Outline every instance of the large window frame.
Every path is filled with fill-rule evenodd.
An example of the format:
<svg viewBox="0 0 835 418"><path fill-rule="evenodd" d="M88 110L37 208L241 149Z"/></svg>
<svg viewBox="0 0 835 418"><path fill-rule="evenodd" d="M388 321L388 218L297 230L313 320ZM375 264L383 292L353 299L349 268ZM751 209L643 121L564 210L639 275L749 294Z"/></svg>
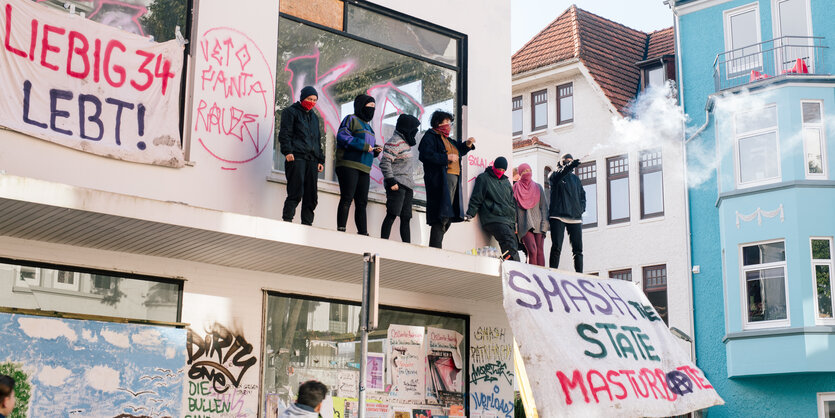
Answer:
<svg viewBox="0 0 835 418"><path fill-rule="evenodd" d="M821 392L817 394L817 402L818 418L830 418L826 411L827 407L827 404L831 404L832 408L835 409L835 392Z"/></svg>
<svg viewBox="0 0 835 418"><path fill-rule="evenodd" d="M762 69L763 63L760 44L762 41L759 7L759 2L754 2L732 9L723 12L723 21L725 50L727 54L726 73L728 78L739 76L752 70ZM750 12L754 12L754 19L756 27L756 42L752 44L735 46L733 39L732 19ZM748 58L743 61L743 57L753 55L754 59Z"/></svg>
<svg viewBox="0 0 835 418"><path fill-rule="evenodd" d="M651 303L656 295L660 296L663 292L663 304L664 312L658 314L666 324L669 325L669 301L667 288L668 280L667 268L666 264L659 264L657 265L648 265L642 267L642 285L644 292ZM658 311L657 306L655 311Z"/></svg>
<svg viewBox="0 0 835 418"><path fill-rule="evenodd" d="M541 90L535 91L530 94L531 98L530 109L531 107L531 131L535 132L547 129L548 125L548 93L546 88ZM542 113L544 119L542 125L537 125L537 121L536 112L537 106L544 106L545 109Z"/></svg>
<svg viewBox="0 0 835 418"><path fill-rule="evenodd" d="M666 65L662 63L657 65L645 67L642 71L642 90L647 90L652 87L658 88L662 88L667 79L666 72ZM654 83L655 74L660 74L660 83Z"/></svg>
<svg viewBox="0 0 835 418"><path fill-rule="evenodd" d="M630 222L631 218L629 176L629 162L628 153L608 158L606 160L607 186L607 216L608 224L610 225ZM613 182L622 179L626 179L626 217L613 219L612 216L612 186Z"/></svg>
<svg viewBox="0 0 835 418"><path fill-rule="evenodd" d="M736 176L736 186L741 189L780 182L782 179L782 160L779 130L779 113L776 104L772 103L761 108L753 110L747 110L733 114L734 138L734 164ZM776 171L775 176L743 181L743 175L742 152L740 142L742 141L764 136L774 134L774 148L773 153L775 157ZM760 127L745 131L740 132L740 128L739 117L749 113L767 111L770 109L774 109L774 124L770 126Z"/></svg>
<svg viewBox="0 0 835 418"><path fill-rule="evenodd" d="M633 275L631 267L624 269L612 270L608 272L608 277L611 279L615 279L627 281L632 282Z"/></svg>
<svg viewBox="0 0 835 418"><path fill-rule="evenodd" d="M641 219L645 219L664 216L665 203L664 199L663 162L661 147L656 149L641 151L639 155L640 200ZM647 200L646 176L654 173L660 173L660 192L661 210L654 212L647 212L646 204Z"/></svg>
<svg viewBox="0 0 835 418"><path fill-rule="evenodd" d="M516 124L517 114L519 122L518 130L514 129L512 136L516 137L522 135L524 129L523 110L523 96L520 95L512 98L512 124Z"/></svg>
<svg viewBox="0 0 835 418"><path fill-rule="evenodd" d="M788 257L786 253L786 239L776 239L739 244L739 254L740 300L740 306L742 318L743 330L753 329L777 328L790 326L790 300L787 265L788 261ZM750 310L749 306L746 274L749 272L769 270L780 268L783 270L783 282L785 298L785 318L773 320L751 321L749 315ZM745 265L744 262L744 248L769 244L779 243L783 244L784 259L782 261Z"/></svg>
<svg viewBox="0 0 835 418"><path fill-rule="evenodd" d="M804 2L801 6L805 15L805 33L799 34L786 33L782 25L782 20L781 5L793 0L772 0L771 4L772 16L772 29L774 40L779 39L780 43L775 45L775 47L783 46L783 48L775 51L775 67L780 71L786 70L794 66L797 58L802 58L806 63L810 72L814 74L815 59L814 48L814 40L798 38L796 37L812 37L814 33L811 14L811 6L809 0L798 0ZM784 43L784 37L791 37ZM804 42L807 46L801 46ZM793 23L798 20L792 19Z"/></svg>
<svg viewBox="0 0 835 418"><path fill-rule="evenodd" d="M564 84L556 86L556 125L561 126L571 124L574 122L575 111L573 88L573 82L569 82ZM571 116L570 118L562 119L563 107L563 99L569 99L568 103L570 108Z"/></svg>
<svg viewBox="0 0 835 418"><path fill-rule="evenodd" d="M835 275L835 262L832 261L835 259L835 250L832 237L820 237L812 236L810 240L811 275L812 279L816 323L830 325L835 324L835 299L832 293L834 283L833 279ZM829 296L828 300L830 317L825 317L821 316L820 296L821 284L818 278L818 269L827 270L828 277L825 284L829 287L824 290L829 292ZM825 241L828 247L828 258L816 258L814 241Z"/></svg>
<svg viewBox="0 0 835 418"><path fill-rule="evenodd" d="M597 183L597 168L595 160L582 163L576 168L576 173L580 180L586 194L586 209L584 213L582 228L593 228L598 226L599 222ZM588 213L594 213L594 222L586 222L590 220L585 215ZM588 186L594 186L592 194L585 188ZM593 205L588 204L592 200Z"/></svg>
<svg viewBox="0 0 835 418"><path fill-rule="evenodd" d="M826 143L826 131L824 121L824 105L823 100L801 100L800 105L802 128L801 132L803 145L803 158L805 179L813 180L824 180L828 178ZM820 173L812 172L810 162L810 145L806 135L816 135L819 144L820 168ZM809 104L818 105L819 115L819 119L807 121L804 107Z"/></svg>

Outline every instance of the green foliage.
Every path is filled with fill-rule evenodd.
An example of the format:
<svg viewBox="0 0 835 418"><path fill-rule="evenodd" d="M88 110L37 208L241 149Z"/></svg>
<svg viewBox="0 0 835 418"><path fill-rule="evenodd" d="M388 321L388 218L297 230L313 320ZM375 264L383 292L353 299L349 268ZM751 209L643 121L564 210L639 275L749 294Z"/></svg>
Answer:
<svg viewBox="0 0 835 418"><path fill-rule="evenodd" d="M15 408L7 418L26 418L31 394L31 387L28 380L28 376L22 369L20 364L6 362L8 363L0 363L0 374L11 376L15 381L15 387L14 389L16 401Z"/></svg>
<svg viewBox="0 0 835 418"><path fill-rule="evenodd" d="M157 0L148 6L148 12L140 18L140 22L147 36L152 34L156 42L163 42L175 38L175 27L180 25L181 31L185 31L185 27L187 12L187 0ZM187 37L190 34L184 33L182 34Z"/></svg>
<svg viewBox="0 0 835 418"><path fill-rule="evenodd" d="M818 312L821 317L830 318L832 317L832 300L830 279L831 273L828 266L818 265L815 267L817 288L818 300Z"/></svg>

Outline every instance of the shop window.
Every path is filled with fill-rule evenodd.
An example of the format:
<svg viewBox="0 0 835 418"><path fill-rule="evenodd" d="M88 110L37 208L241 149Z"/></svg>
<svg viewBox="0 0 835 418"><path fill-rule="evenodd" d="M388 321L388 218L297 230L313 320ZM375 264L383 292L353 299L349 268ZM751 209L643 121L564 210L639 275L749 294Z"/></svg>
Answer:
<svg viewBox="0 0 835 418"><path fill-rule="evenodd" d="M597 206L597 188L596 165L595 161L591 161L580 164L577 168L577 174L581 181L586 197L586 211L582 214L583 228L596 227L598 223Z"/></svg>
<svg viewBox="0 0 835 418"><path fill-rule="evenodd" d="M266 405L290 404L294 399L295 389L306 380L316 379L331 388L335 403L342 402L355 409L358 392L360 359L360 309L359 303L307 298L288 295L268 294L267 299L263 352L265 353L262 390ZM467 346L468 318L463 316L380 307L379 326L369 334L368 343L370 378L367 385L367 397L372 402L381 400L388 404L390 399L403 399L412 408L440 408L447 412L456 405L463 406L467 399ZM445 340L443 346L427 343L433 341Z"/></svg>
<svg viewBox="0 0 835 418"><path fill-rule="evenodd" d="M736 114L734 118L735 126L737 161L737 182L740 187L747 187L779 181L780 173L780 158L777 131L777 106L771 105L764 108Z"/></svg>
<svg viewBox="0 0 835 418"><path fill-rule="evenodd" d="M411 114L421 119L421 131L429 129L429 118L434 110L444 110L460 117L465 74L458 49L464 49L467 37L445 29L411 21L390 11L367 4L346 3L347 17L344 31L313 25L297 17L282 13L279 22L276 102L279 110L276 114L276 129L280 129L280 112L295 102L302 87L312 82L320 95L315 110L319 116L325 160L325 169L320 178L336 182L334 160L336 152L335 134L343 118L353 113L353 101L357 95L365 93L374 97L377 104L375 115L371 123L378 144L382 144L392 135L398 114ZM421 168L414 174L416 182L415 198L421 201L426 199ZM372 169L371 191L383 192L382 173ZM285 160L275 141L274 168L283 172ZM394 42L401 37L412 37L409 41ZM454 123L453 133L461 129Z"/></svg>
<svg viewBox="0 0 835 418"><path fill-rule="evenodd" d="M607 186L608 208L608 223L613 224L627 222L630 220L629 206L629 176L628 155L622 155L615 157L607 158L606 163L608 188Z"/></svg>
<svg viewBox="0 0 835 418"><path fill-rule="evenodd" d="M568 83L556 87L557 97L557 125L572 123L574 119L573 92L573 83Z"/></svg>
<svg viewBox="0 0 835 418"><path fill-rule="evenodd" d="M741 246L742 272L745 302L745 320L746 328L757 328L788 325L787 293L785 241L774 241Z"/></svg>
<svg viewBox="0 0 835 418"><path fill-rule="evenodd" d="M833 320L833 302L832 293L833 285L832 281L833 263L833 257L832 238L811 238L811 256L812 272L815 282L816 294L817 318L823 320Z"/></svg>
<svg viewBox="0 0 835 418"><path fill-rule="evenodd" d="M628 281L632 281L632 272L631 268L627 269L609 271L609 278Z"/></svg>
<svg viewBox="0 0 835 418"><path fill-rule="evenodd" d="M825 140L822 105L822 101L801 101L802 115L802 129L803 147L805 159L805 177L811 179L827 179L826 164Z"/></svg>
<svg viewBox="0 0 835 418"><path fill-rule="evenodd" d="M665 324L669 324L668 319L667 281L667 274L666 265L656 265L654 266L648 266L643 268L643 285L645 294Z"/></svg>
<svg viewBox="0 0 835 418"><path fill-rule="evenodd" d="M522 96L517 96L512 99L512 122L513 136L517 136L522 134L523 130L523 100Z"/></svg>
<svg viewBox="0 0 835 418"><path fill-rule="evenodd" d="M12 280L17 275L14 286L0 290L0 299L5 307L108 317L169 322L179 322L182 282L143 276L129 275L121 273L82 269L73 267L24 262L0 259L0 283L7 277Z"/></svg>
<svg viewBox="0 0 835 418"><path fill-rule="evenodd" d="M640 154L639 167L640 181L641 215L642 219L660 216L664 215L664 199L661 149L654 149L656 150L642 151Z"/></svg>
<svg viewBox="0 0 835 418"><path fill-rule="evenodd" d="M537 131L547 128L547 107L547 90L544 89L539 91L531 93L531 131Z"/></svg>

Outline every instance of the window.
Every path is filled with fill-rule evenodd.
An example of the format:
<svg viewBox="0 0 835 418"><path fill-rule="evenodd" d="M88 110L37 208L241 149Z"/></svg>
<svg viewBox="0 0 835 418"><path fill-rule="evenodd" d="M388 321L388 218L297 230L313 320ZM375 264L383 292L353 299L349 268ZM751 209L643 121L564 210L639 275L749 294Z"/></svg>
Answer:
<svg viewBox="0 0 835 418"><path fill-rule="evenodd" d="M180 302L182 291L182 282L152 277L56 265L24 262L0 259L0 282L13 279L15 274L19 276L14 286L0 289L0 299L7 301L4 306L13 308L61 312L109 317L170 322L178 322L180 317Z"/></svg>
<svg viewBox="0 0 835 418"><path fill-rule="evenodd" d="M547 90L543 90L531 93L531 102L532 110L531 114L532 118L532 131L541 130L547 128Z"/></svg>
<svg viewBox="0 0 835 418"><path fill-rule="evenodd" d="M626 269L609 271L609 278L628 281L632 281L632 272L631 267L630 269Z"/></svg>
<svg viewBox="0 0 835 418"><path fill-rule="evenodd" d="M726 70L729 77L739 76L749 71L762 68L762 61L760 45L761 40L760 35L758 5L755 3L724 12L725 45L728 52Z"/></svg>
<svg viewBox="0 0 835 418"><path fill-rule="evenodd" d="M596 227L598 222L597 207L596 161L591 161L580 164L577 168L577 174L580 180L586 195L586 211L582 214L583 228Z"/></svg>
<svg viewBox="0 0 835 418"><path fill-rule="evenodd" d="M377 106L371 125L380 144L390 137L399 114L412 114L421 120L421 130L429 129L429 117L436 110L448 111L459 117L464 98L465 72L461 57L466 45L466 36L423 22L409 21L395 13L364 2L346 3L345 31L313 25L296 17L281 13L279 18L278 57L276 80L277 129L280 129L280 112L299 99L293 95L312 80L320 96L316 109L319 118L326 163L320 178L336 181L334 162L336 151L335 134L343 118L353 112L353 100L359 94L365 93L375 98ZM416 182L415 199L425 201L422 170L414 172ZM383 192L382 175L377 169L371 171L371 191ZM282 172L285 161L275 140L274 168ZM452 132L460 134L460 127L455 122Z"/></svg>
<svg viewBox="0 0 835 418"><path fill-rule="evenodd" d="M826 179L826 161L824 128L822 114L822 101L801 101L802 115L802 133L805 164L805 172L806 178L813 179Z"/></svg>
<svg viewBox="0 0 835 418"><path fill-rule="evenodd" d="M664 67L665 66L661 65L645 69L643 74L644 80L644 90L652 87L655 88L663 87L666 80L664 72Z"/></svg>
<svg viewBox="0 0 835 418"><path fill-rule="evenodd" d="M546 189L550 189L550 184L549 179L551 172L552 174L552 169L549 165L544 168L544 181L543 181L545 190Z"/></svg>
<svg viewBox="0 0 835 418"><path fill-rule="evenodd" d="M817 393L818 413L818 418L835 418L835 392L831 392L827 393Z"/></svg>
<svg viewBox="0 0 835 418"><path fill-rule="evenodd" d="M806 38L812 36L809 0L774 0L773 6L774 14L774 37L777 41L774 47L783 47L779 49L775 49L775 53L778 64L777 68L781 71L792 68L795 64L797 59L803 59L812 73L814 73L813 67L814 53L812 39Z"/></svg>
<svg viewBox="0 0 835 418"><path fill-rule="evenodd" d="M780 181L780 158L777 131L777 110L775 105L770 105L763 108L737 113L734 117L736 142L738 182L739 187L747 187Z"/></svg>
<svg viewBox="0 0 835 418"><path fill-rule="evenodd" d="M556 87L557 95L557 125L567 124L573 122L573 83L570 83L562 85Z"/></svg>
<svg viewBox="0 0 835 418"><path fill-rule="evenodd" d="M833 285L832 281L833 263L833 255L832 238L811 238L811 254L812 274L815 281L816 294L817 318L831 320L833 317L833 302L832 293Z"/></svg>
<svg viewBox="0 0 835 418"><path fill-rule="evenodd" d="M656 265L654 266L648 266L643 268L643 285L645 294L665 324L669 325L668 318L667 283L667 274L666 265Z"/></svg>
<svg viewBox="0 0 835 418"><path fill-rule="evenodd" d="M622 155L615 157L607 158L608 206L608 224L614 224L630 221L629 204L629 178L628 155Z"/></svg>
<svg viewBox="0 0 835 418"><path fill-rule="evenodd" d="M742 272L746 312L745 319L746 328L788 325L785 241L775 241L741 246Z"/></svg>
<svg viewBox="0 0 835 418"><path fill-rule="evenodd" d="M517 136L522 134L523 130L523 100L522 96L517 96L512 99L512 122L513 136Z"/></svg>
<svg viewBox="0 0 835 418"><path fill-rule="evenodd" d="M360 307L359 303L317 299L288 295L268 294L264 335L263 390L266 403L293 402L293 389L306 380L317 379L332 389L332 395L337 397L356 398L359 378L360 346ZM381 307L379 313L379 326L370 333L368 340L369 365L374 358L379 359L380 375L379 381L369 381L367 395L370 400L388 399L387 387L396 392L407 392L409 388L425 393L425 399L415 400L418 404L440 404L444 407L463 405L467 398L467 351L468 319L464 316ZM391 333L402 331L424 347L405 342L397 343ZM443 346L433 346L433 341L444 341ZM424 346L424 335L430 343ZM440 337L434 340L430 334ZM412 376L408 380L402 376Z"/></svg>
<svg viewBox="0 0 835 418"><path fill-rule="evenodd" d="M641 219L663 216L664 212L664 200L661 151L660 148L655 150L643 151L640 154L639 170L640 176L641 208Z"/></svg>

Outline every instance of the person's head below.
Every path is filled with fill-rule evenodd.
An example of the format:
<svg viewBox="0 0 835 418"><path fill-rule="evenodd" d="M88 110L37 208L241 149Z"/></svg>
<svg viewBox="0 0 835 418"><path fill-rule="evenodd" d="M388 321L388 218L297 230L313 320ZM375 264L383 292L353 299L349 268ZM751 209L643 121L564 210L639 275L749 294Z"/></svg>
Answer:
<svg viewBox="0 0 835 418"><path fill-rule="evenodd" d="M376 103L374 98L366 94L360 94L355 98L354 105L354 114L359 118L369 124L373 118L375 111Z"/></svg>
<svg viewBox="0 0 835 418"><path fill-rule="evenodd" d="M508 166L507 158L500 156L494 160L492 168L493 172L497 178L501 178L505 172Z"/></svg>
<svg viewBox="0 0 835 418"><path fill-rule="evenodd" d="M15 397L14 390L15 382L12 377L5 375L0 375L0 414L6 416L10 415L15 406Z"/></svg>
<svg viewBox="0 0 835 418"><path fill-rule="evenodd" d="M301 105L306 111L310 111L316 104L318 100L318 93L314 87L310 86L306 86L301 90L299 99Z"/></svg>
<svg viewBox="0 0 835 418"><path fill-rule="evenodd" d="M300 385L298 393L297 403L303 405L313 408L316 413L320 411L322 402L326 397L328 393L328 387L319 381L311 380Z"/></svg>
<svg viewBox="0 0 835 418"><path fill-rule="evenodd" d="M529 164L525 163L519 165L518 169L513 169L518 171L519 180L523 182L528 182L532 181L532 170Z"/></svg>
<svg viewBox="0 0 835 418"><path fill-rule="evenodd" d="M566 166L568 165L574 160L572 155L568 153L567 153L562 156L561 163L562 166Z"/></svg>
<svg viewBox="0 0 835 418"><path fill-rule="evenodd" d="M430 126L436 131L446 137L450 137L452 123L454 122L454 117L451 113L444 111L440 110L436 110L431 116L430 121Z"/></svg>

